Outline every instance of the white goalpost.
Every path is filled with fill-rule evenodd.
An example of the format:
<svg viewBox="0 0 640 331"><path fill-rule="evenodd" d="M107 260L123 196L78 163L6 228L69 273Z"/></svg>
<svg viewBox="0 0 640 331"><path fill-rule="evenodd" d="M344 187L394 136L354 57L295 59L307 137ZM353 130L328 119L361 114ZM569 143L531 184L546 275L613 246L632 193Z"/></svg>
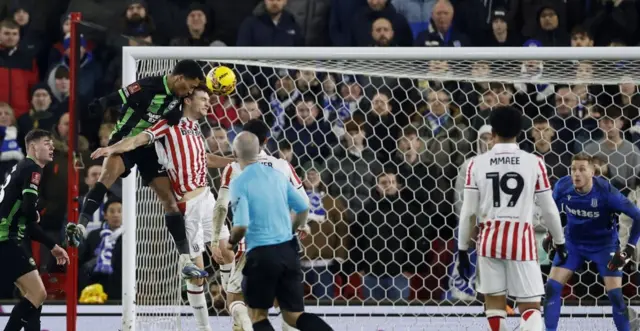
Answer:
<svg viewBox="0 0 640 331"><path fill-rule="evenodd" d="M234 70L239 84L229 100L222 98L202 125L209 148L223 148L227 134L214 134L234 130L233 124L260 115L272 128L270 152L284 154L287 145L294 153L293 163L302 179L308 172L317 171L320 184L308 188L310 194L317 194L323 213L312 220L324 234L303 243L308 252L303 258L308 309L325 317L335 330L469 330L484 327L482 303L473 299L474 291L462 296L451 278L455 254L456 204L455 174L466 158L475 155L486 113L494 106L510 104L523 110L530 123L521 146L560 161L549 169L550 175L567 175L566 156L601 138L596 122L611 105L621 108L623 119L622 135L634 144L640 123L640 47L608 48L416 48L145 47L123 47L122 86L148 76L168 74L177 61L189 58L200 62L205 73L212 67L223 64ZM183 297L183 285L178 272L178 254L163 221L163 210L154 193L142 184L135 170L123 182L123 217L122 330L195 330L189 307ZM590 264L573 279L564 301L560 329L611 330L610 307ZM400 192L410 190L414 198L405 202L420 207L421 215L394 214L392 218L367 208L375 197L378 176L392 166ZM211 258L206 269L215 276L207 280L211 323L213 329L231 329L231 320L222 307ZM609 167L608 175L626 194L637 190L631 181L620 180L624 167L640 167L627 158L617 165L617 154L597 153ZM387 220L408 231L398 247L388 238L381 244L376 237L384 237ZM372 261L369 254L387 249L405 252L404 261ZM355 160L350 151L356 139L348 131L354 121L362 128L365 142ZM637 306L639 276L625 277L625 285L635 290L635 295L626 292L629 306ZM371 280L382 281L402 282L397 289L378 292L371 287ZM533 127L546 121L555 135L546 138ZM222 169L209 171L210 183L216 193ZM579 118L580 127L557 127L557 123L569 120L567 116ZM366 248L352 233L354 228L364 229L359 236L368 238ZM380 138L380 124L398 127ZM575 150L564 139L563 130L574 136ZM440 109L447 118L441 122L430 117ZM248 110L247 101L258 104L259 115ZM548 260L540 253L543 273L548 273ZM423 237L413 235L409 228L420 227ZM565 143L565 149L558 149L549 139ZM365 213L374 225L362 224ZM392 115L380 109L379 102L384 103ZM319 298L316 290L324 288L327 294ZM306 116L314 117L313 124L304 124ZM517 318L509 318L510 327L518 324ZM388 266L382 272L376 267L379 263ZM396 262L400 266L396 273L390 266ZM315 101L303 106L310 95ZM584 129L592 136L582 139ZM378 118L393 118L386 122L378 122ZM558 115L566 109L571 115ZM538 238L545 230L538 228ZM300 134L312 129L308 136Z"/></svg>

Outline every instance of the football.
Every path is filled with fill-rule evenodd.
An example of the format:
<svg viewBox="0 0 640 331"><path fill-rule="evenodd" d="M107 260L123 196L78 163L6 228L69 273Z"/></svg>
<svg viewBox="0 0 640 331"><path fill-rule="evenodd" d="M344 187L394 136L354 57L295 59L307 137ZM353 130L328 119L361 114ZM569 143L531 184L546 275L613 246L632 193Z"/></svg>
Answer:
<svg viewBox="0 0 640 331"><path fill-rule="evenodd" d="M232 69L228 67L224 66L219 66L214 68L209 71L206 77L206 83L207 87L211 90L211 92L217 95L228 95L232 93L235 89L236 83L236 76Z"/></svg>

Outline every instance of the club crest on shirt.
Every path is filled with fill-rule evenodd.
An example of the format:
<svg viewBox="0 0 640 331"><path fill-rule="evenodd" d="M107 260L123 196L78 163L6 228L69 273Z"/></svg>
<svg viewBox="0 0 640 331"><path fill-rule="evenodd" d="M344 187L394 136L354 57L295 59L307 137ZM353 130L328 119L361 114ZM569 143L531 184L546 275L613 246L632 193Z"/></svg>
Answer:
<svg viewBox="0 0 640 331"><path fill-rule="evenodd" d="M594 198L594 199L591 200L591 207L592 207L596 208L598 205L598 200Z"/></svg>
<svg viewBox="0 0 640 331"><path fill-rule="evenodd" d="M37 172L33 172L31 176L31 183L36 184L34 185L39 185L41 177L41 174Z"/></svg>
<svg viewBox="0 0 640 331"><path fill-rule="evenodd" d="M126 89L129 94L133 94L140 91L141 89L141 87L139 83L134 83L129 85L128 85Z"/></svg>
<svg viewBox="0 0 640 331"><path fill-rule="evenodd" d="M167 110L169 111L175 108L177 104L181 101L179 100L174 100L167 106Z"/></svg>

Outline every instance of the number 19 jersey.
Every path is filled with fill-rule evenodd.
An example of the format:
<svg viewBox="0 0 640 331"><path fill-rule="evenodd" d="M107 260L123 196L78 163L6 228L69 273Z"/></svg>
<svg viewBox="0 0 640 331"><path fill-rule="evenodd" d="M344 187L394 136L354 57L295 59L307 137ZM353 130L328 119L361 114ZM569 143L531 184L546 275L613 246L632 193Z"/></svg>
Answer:
<svg viewBox="0 0 640 331"><path fill-rule="evenodd" d="M480 230L478 237L477 247L479 256L502 259L522 261L537 260L537 252L535 240L535 231L533 227L535 195L551 189L543 161L535 155L520 150L516 144L496 144L491 150L474 158L468 165L465 182L465 189L479 190L479 198L478 209L475 213L478 218Z"/></svg>

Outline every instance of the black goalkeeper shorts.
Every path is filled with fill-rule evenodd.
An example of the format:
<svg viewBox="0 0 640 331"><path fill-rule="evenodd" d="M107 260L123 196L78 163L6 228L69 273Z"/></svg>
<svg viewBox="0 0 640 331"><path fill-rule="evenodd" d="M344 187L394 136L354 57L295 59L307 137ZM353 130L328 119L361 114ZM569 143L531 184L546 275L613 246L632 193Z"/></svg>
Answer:
<svg viewBox="0 0 640 331"><path fill-rule="evenodd" d="M164 168L159 162L155 147L152 145L145 147L141 147L125 153L121 155L125 168L125 170L121 176L122 178L127 177L130 173L132 168L137 165L138 169L144 185L148 185L154 179L158 177L167 177L167 174Z"/></svg>
<svg viewBox="0 0 640 331"><path fill-rule="evenodd" d="M246 263L243 271L242 291L248 306L255 309L268 309L272 307L275 299L277 298L280 308L290 312L303 312L304 308L303 295L304 297L303 278L298 251L297 236L293 240L279 244L253 248L245 255Z"/></svg>
<svg viewBox="0 0 640 331"><path fill-rule="evenodd" d="M25 248L22 243L16 240L10 240L0 242L0 260L8 266L0 274L0 280L2 285L15 283L18 278L36 269L35 261Z"/></svg>

